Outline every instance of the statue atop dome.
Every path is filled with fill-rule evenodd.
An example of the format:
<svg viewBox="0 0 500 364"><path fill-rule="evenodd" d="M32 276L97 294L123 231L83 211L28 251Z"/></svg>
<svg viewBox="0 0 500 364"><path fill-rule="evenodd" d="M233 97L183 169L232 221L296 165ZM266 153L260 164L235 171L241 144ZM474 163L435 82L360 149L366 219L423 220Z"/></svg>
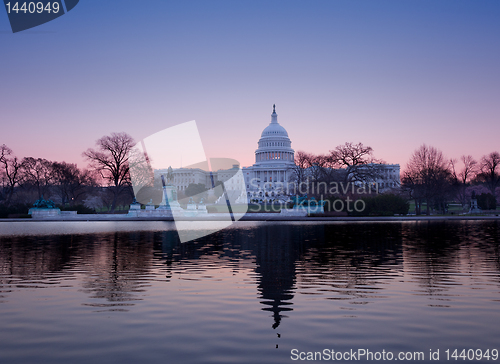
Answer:
<svg viewBox="0 0 500 364"><path fill-rule="evenodd" d="M273 114L276 113L275 108L275 104L273 104Z"/></svg>

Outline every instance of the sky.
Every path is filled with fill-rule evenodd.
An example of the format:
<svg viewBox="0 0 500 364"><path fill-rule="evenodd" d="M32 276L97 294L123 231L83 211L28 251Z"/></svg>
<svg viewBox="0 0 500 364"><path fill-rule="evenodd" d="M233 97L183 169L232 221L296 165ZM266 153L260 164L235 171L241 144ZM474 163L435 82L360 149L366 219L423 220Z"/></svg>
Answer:
<svg viewBox="0 0 500 364"><path fill-rule="evenodd" d="M82 0L72 11L50 22L22 32L12 33L6 11L0 10L0 144L6 144L20 157L31 156L86 165L81 153L95 145L96 140L113 132L126 132L138 141L169 127L196 120L207 157L234 158L244 166L252 165L261 131L269 124L274 103L280 124L287 129L294 149L315 153L325 153L346 142L362 143L373 148L375 157L405 166L414 150L424 143L438 148L450 159L469 153L477 158L493 151L500 151L500 1L433 0L379 1L372 0L256 1Z"/></svg>

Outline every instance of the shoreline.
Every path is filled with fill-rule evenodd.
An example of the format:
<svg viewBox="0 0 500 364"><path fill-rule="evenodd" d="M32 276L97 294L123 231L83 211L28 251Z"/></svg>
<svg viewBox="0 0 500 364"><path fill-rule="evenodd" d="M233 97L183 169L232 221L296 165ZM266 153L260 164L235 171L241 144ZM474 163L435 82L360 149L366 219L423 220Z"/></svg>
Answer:
<svg viewBox="0 0 500 364"><path fill-rule="evenodd" d="M297 221L312 222L316 221L359 222L384 221L427 221L450 220L500 220L500 216L491 215L477 216L455 216L451 215L447 216L429 216L425 215L415 216L395 216L351 217L318 217L296 216L281 216L280 214L258 213L252 213L250 214L233 214L237 220L232 222L245 221ZM132 217L125 215L113 215L109 214L103 215L82 215L72 216L59 216L40 218L6 218L0 219L0 224L14 222L75 222L79 221L86 222L118 221L127 222L154 221L174 221L173 217ZM209 214L201 218L193 217L177 217L175 221L228 221L228 216L216 216L220 214Z"/></svg>

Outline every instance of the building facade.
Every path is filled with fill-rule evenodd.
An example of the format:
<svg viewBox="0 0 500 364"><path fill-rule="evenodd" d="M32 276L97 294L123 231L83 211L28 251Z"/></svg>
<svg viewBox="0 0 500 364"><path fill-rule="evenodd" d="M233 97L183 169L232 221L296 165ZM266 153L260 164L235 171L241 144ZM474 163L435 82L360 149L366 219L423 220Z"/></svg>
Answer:
<svg viewBox="0 0 500 364"><path fill-rule="evenodd" d="M255 163L249 167L243 167L242 171L245 181L248 199L268 200L287 197L287 183L291 180L294 166L294 151L291 147L291 141L285 128L278 123L277 114L273 104L273 111L270 124L264 129L258 142L258 147L255 153Z"/></svg>
<svg viewBox="0 0 500 364"><path fill-rule="evenodd" d="M255 151L255 162L252 166L240 168L237 164L230 169L211 172L196 168L181 168L173 170L173 183L179 191L183 191L192 183L197 184L201 183L210 189L218 181L224 182L225 189L241 195L240 199L245 197L248 202L257 201L272 201L276 200L287 201L296 191L296 187L290 188L289 183L295 180L294 176L296 167L294 161L295 156L288 133L284 127L278 123L278 117L274 104L270 123L262 132L258 143L258 147ZM376 179L369 182L376 186L376 191L383 192L398 188L400 184L400 166L396 164L381 164L376 166L378 172ZM159 178L159 174L166 174L167 170L155 170L155 178Z"/></svg>

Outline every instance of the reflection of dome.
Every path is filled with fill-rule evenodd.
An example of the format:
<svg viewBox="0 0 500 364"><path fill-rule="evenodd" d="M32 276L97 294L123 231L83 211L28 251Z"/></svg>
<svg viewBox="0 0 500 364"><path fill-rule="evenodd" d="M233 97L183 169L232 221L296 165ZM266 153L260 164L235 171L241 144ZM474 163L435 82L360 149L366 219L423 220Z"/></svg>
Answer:
<svg viewBox="0 0 500 364"><path fill-rule="evenodd" d="M289 163L289 164L293 163L294 157L294 152L291 146L291 142L288 136L286 129L278 123L274 105L271 122L263 131L260 139L258 143L258 148L256 151L256 163Z"/></svg>

